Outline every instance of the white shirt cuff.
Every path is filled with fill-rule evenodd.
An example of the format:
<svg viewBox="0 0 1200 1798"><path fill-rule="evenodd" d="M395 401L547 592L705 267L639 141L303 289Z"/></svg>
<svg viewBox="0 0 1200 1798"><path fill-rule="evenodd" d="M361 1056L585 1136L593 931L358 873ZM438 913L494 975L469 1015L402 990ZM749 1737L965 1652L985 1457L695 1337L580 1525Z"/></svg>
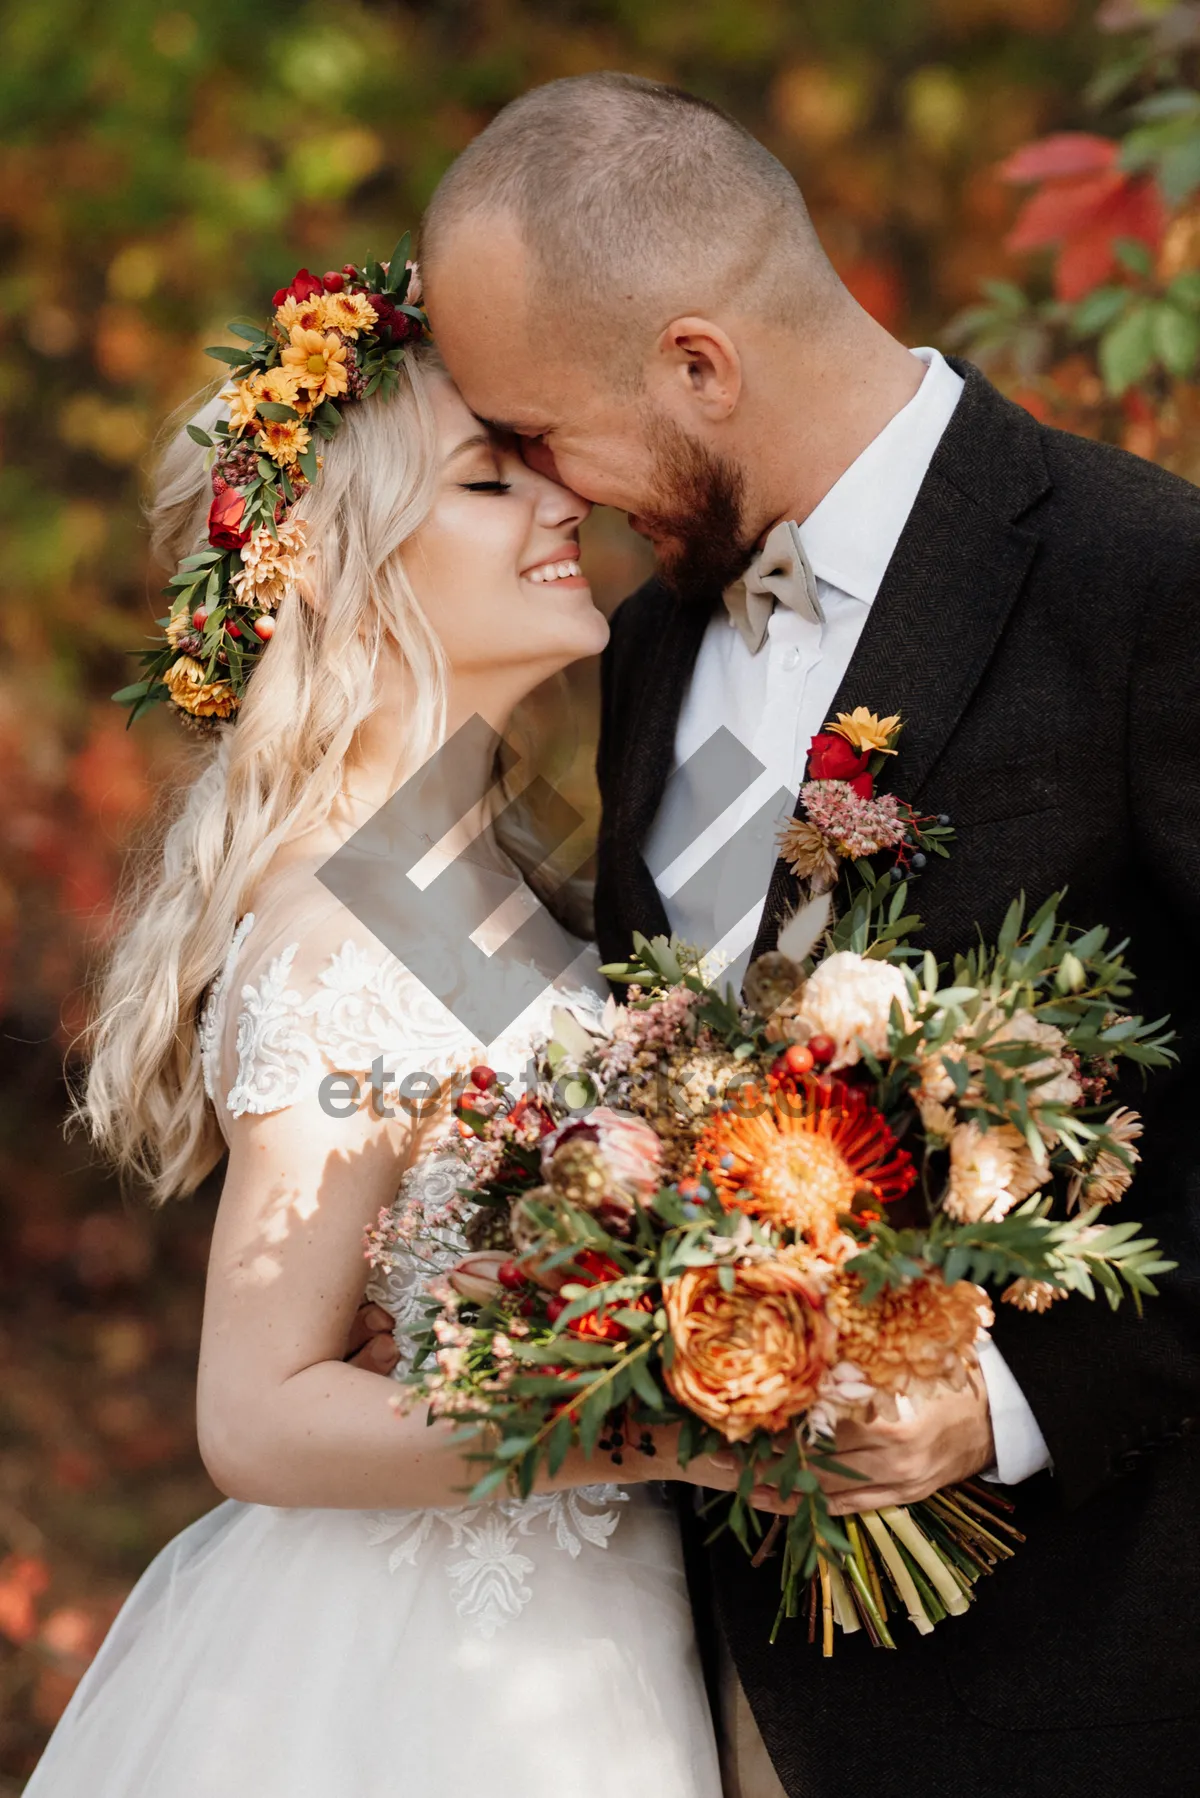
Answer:
<svg viewBox="0 0 1200 1798"><path fill-rule="evenodd" d="M989 1338L978 1346L978 1358L987 1393L995 1451L995 1465L982 1473L981 1478L1009 1486L1016 1485L1050 1466L1050 1455L1039 1425L1017 1381L994 1342Z"/></svg>

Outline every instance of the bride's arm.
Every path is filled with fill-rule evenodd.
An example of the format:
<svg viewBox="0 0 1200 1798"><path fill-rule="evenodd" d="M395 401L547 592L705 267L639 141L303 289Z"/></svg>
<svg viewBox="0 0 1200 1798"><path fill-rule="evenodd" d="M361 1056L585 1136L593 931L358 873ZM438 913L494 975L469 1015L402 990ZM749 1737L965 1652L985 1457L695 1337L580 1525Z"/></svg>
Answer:
<svg viewBox="0 0 1200 1798"><path fill-rule="evenodd" d="M368 1105L351 1119L334 1119L307 1105L232 1121L229 1165L211 1248L201 1347L197 1419L201 1453L212 1479L229 1497L285 1507L422 1508L460 1504L479 1472L451 1441L459 1426L447 1421L429 1424L423 1407L399 1417L392 1406L396 1383L340 1359L364 1285L363 1230L394 1197L409 1146L398 1124L376 1120ZM682 1474L665 1440L654 1459L627 1450L618 1478L623 1485L666 1477L716 1487L733 1483L729 1472L713 1464L695 1462ZM539 1480L538 1490L564 1489L610 1478L618 1470L572 1450L554 1481Z"/></svg>

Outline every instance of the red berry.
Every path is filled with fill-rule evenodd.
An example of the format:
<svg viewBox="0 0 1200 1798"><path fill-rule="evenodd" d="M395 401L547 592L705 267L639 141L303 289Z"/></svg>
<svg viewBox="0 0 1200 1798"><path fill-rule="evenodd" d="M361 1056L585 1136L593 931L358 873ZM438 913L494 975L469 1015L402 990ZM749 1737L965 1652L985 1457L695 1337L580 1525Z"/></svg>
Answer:
<svg viewBox="0 0 1200 1798"><path fill-rule="evenodd" d="M497 1271L496 1277L502 1286L510 1290L517 1290L522 1288L527 1284L526 1277L516 1262L511 1259L501 1264Z"/></svg>
<svg viewBox="0 0 1200 1798"><path fill-rule="evenodd" d="M344 287L344 275L335 271L327 271L322 278L322 283L326 291L333 293L341 292Z"/></svg>
<svg viewBox="0 0 1200 1798"><path fill-rule="evenodd" d="M345 264L342 269L342 273L346 278L355 279L358 275L358 271L355 265L351 264Z"/></svg>
<svg viewBox="0 0 1200 1798"><path fill-rule="evenodd" d="M236 638L240 638L242 633L239 626L233 623L228 623L225 628L229 636Z"/></svg>
<svg viewBox="0 0 1200 1798"><path fill-rule="evenodd" d="M568 1302L560 1296L556 1296L548 1301L546 1309L548 1320L554 1324L567 1308Z"/></svg>
<svg viewBox="0 0 1200 1798"><path fill-rule="evenodd" d="M519 1307L519 1311L522 1316L532 1316L536 1309L535 1300L531 1297L527 1297Z"/></svg>
<svg viewBox="0 0 1200 1798"><path fill-rule="evenodd" d="M810 1038L807 1047L814 1063L820 1065L828 1064L835 1056L837 1049L836 1042L826 1034L817 1034Z"/></svg>
<svg viewBox="0 0 1200 1798"><path fill-rule="evenodd" d="M208 615L207 611L202 607L195 610L192 618L193 628L197 631L202 631L207 621Z"/></svg>
<svg viewBox="0 0 1200 1798"><path fill-rule="evenodd" d="M811 1072L815 1062L815 1055L810 1047L794 1043L787 1049L783 1058L789 1073L799 1076Z"/></svg>
<svg viewBox="0 0 1200 1798"><path fill-rule="evenodd" d="M255 619L253 628L256 635L264 642L269 641L275 632L275 622L270 616L264 615Z"/></svg>
<svg viewBox="0 0 1200 1798"><path fill-rule="evenodd" d="M484 1093L496 1080L495 1072L485 1064L478 1064L470 1069L470 1077L473 1084Z"/></svg>

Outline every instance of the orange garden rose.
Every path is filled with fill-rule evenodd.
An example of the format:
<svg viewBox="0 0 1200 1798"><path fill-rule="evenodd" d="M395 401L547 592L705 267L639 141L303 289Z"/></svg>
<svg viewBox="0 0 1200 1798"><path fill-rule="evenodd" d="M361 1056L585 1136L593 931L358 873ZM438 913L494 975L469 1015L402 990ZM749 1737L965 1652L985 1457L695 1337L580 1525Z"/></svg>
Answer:
<svg viewBox="0 0 1200 1798"><path fill-rule="evenodd" d="M696 1170L709 1176L723 1204L803 1235L816 1249L828 1248L838 1233L838 1214L849 1211L857 1194L865 1193L877 1204L894 1202L907 1191L916 1176L908 1154L898 1148L888 1125L859 1090L839 1081L809 1080L777 1088L762 1116L743 1117L734 1112L721 1113L706 1130L697 1145Z"/></svg>
<svg viewBox="0 0 1200 1798"><path fill-rule="evenodd" d="M821 1382L834 1357L836 1334L820 1306L820 1297L804 1264L785 1256L736 1268L733 1291L725 1292L716 1267L693 1268L664 1288L664 1302L675 1353L663 1376L674 1398L732 1441L744 1440L760 1429L780 1433L813 1402Z"/></svg>

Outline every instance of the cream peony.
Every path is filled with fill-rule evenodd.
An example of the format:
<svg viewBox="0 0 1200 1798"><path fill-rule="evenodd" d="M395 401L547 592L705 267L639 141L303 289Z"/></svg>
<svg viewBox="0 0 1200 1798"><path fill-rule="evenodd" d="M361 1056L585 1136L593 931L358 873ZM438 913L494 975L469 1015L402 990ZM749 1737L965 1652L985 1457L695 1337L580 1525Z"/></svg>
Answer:
<svg viewBox="0 0 1200 1798"><path fill-rule="evenodd" d="M807 1027L808 1035L827 1035L837 1046L830 1067L835 1070L860 1062L863 1044L878 1058L887 1055L891 1006L897 1002L906 1026L911 1026L912 1019L906 980L900 969L887 962L869 959L849 951L839 951L822 962L806 982L795 1010L795 1019Z"/></svg>
<svg viewBox="0 0 1200 1798"><path fill-rule="evenodd" d="M1047 1163L1038 1163L1021 1133L1013 1125L995 1125L985 1131L972 1121L955 1126L950 1137L950 1173L942 1204L948 1215L961 1222L997 1221L1051 1177Z"/></svg>

